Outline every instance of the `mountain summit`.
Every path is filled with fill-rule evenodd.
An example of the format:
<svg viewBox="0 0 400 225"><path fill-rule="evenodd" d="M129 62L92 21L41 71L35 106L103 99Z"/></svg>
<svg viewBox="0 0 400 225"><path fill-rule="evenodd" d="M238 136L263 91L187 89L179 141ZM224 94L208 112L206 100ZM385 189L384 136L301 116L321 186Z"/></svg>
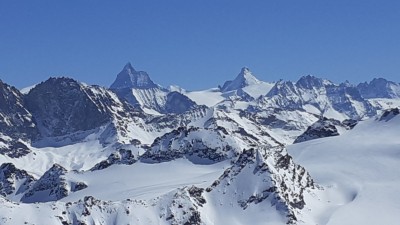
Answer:
<svg viewBox="0 0 400 225"><path fill-rule="evenodd" d="M387 80L383 78L374 78L371 82L367 83L368 82L360 83L357 87L363 97L368 99L373 98L396 98L400 97L400 84L390 81Z"/></svg>
<svg viewBox="0 0 400 225"><path fill-rule="evenodd" d="M233 81L226 81L222 87L220 88L222 92L226 92L236 90L250 85L259 84L260 82L252 73L247 67L243 67L241 70L241 71Z"/></svg>
<svg viewBox="0 0 400 225"><path fill-rule="evenodd" d="M122 71L118 74L116 79L112 85L111 84L111 89L135 88L142 89L154 88L158 86L152 81L147 73L143 71L136 71L131 64L132 63L127 63L124 67Z"/></svg>

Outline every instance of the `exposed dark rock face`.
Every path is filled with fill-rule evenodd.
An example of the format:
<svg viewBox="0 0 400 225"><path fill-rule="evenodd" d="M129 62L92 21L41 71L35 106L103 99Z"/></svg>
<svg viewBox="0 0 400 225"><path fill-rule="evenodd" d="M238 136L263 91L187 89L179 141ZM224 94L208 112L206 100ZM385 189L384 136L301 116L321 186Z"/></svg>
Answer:
<svg viewBox="0 0 400 225"><path fill-rule="evenodd" d="M32 184L35 180L34 177L29 174L24 170L18 169L11 163L5 163L0 166L0 193L3 197L7 197L9 195L13 195L11 194L17 195L24 192L30 188Z"/></svg>
<svg viewBox="0 0 400 225"><path fill-rule="evenodd" d="M18 140L5 138L3 137L2 139L0 136L0 144L2 144L2 146L0 148L0 154L2 154L12 158L18 158L26 155L31 152L31 151L27 145L22 142Z"/></svg>
<svg viewBox="0 0 400 225"><path fill-rule="evenodd" d="M118 98L116 94L104 88L97 86L89 86L78 82L69 78L50 78L50 79L38 85L34 88L25 96L25 100L27 107L33 115L42 136L33 143L41 147L40 141L49 138L57 142L61 142L66 139L68 143L82 141L85 137L102 129L102 133L99 142L106 145L119 140L120 136L127 142L136 140L133 136L129 141L129 124L139 126L144 123L143 119L145 116L140 108L134 108L126 102Z"/></svg>
<svg viewBox="0 0 400 225"><path fill-rule="evenodd" d="M129 89L134 88L143 89L154 88L158 87L150 78L148 74L146 72L142 71L136 71L132 66L130 63L127 63L123 69L117 76L116 80L114 82L111 86L111 89L123 89L127 88Z"/></svg>
<svg viewBox="0 0 400 225"><path fill-rule="evenodd" d="M28 203L41 202L56 201L65 197L69 194L70 191L78 191L83 189L87 187L87 185L81 182L77 182L67 181L65 177L68 171L64 168L58 164L54 164L48 171L44 173L42 177L32 185L32 186L24 195L21 200L21 202Z"/></svg>
<svg viewBox="0 0 400 225"><path fill-rule="evenodd" d="M339 135L338 128L341 127L341 128L349 130L353 128L357 123L357 121L353 120L345 120L342 122L333 119L323 118L313 124L309 127L308 127L306 131L295 139L294 143L298 143L307 141L315 139L327 137L337 136Z"/></svg>
<svg viewBox="0 0 400 225"><path fill-rule="evenodd" d="M310 140L326 137L337 136L339 135L338 131L336 127L340 124L340 122L335 120L331 120L324 118L323 119L318 121L312 125L302 134L298 137L296 139L293 143L298 143Z"/></svg>
<svg viewBox="0 0 400 225"><path fill-rule="evenodd" d="M91 170L91 171L100 170L107 168L112 165L119 164L131 165L137 161L131 150L130 150L121 149L116 152L113 153L109 156L107 160L102 161L94 166Z"/></svg>
<svg viewBox="0 0 400 225"><path fill-rule="evenodd" d="M30 139L37 137L38 132L33 119L31 113L26 109L24 101L23 96L16 88L8 85L4 83L0 79L0 132L10 137L15 138L21 138L25 140Z"/></svg>
<svg viewBox="0 0 400 225"><path fill-rule="evenodd" d="M75 80L68 78L51 78L48 80L39 84L29 92L29 93L26 97L26 103L28 108L35 117L39 128L44 136L61 136L80 131L85 131L97 128L111 120L107 113L98 107L91 97L91 93Z"/></svg>
<svg viewBox="0 0 400 225"><path fill-rule="evenodd" d="M342 120L342 125L348 130L353 129L358 123L358 121L357 120L347 119L343 121Z"/></svg>
<svg viewBox="0 0 400 225"><path fill-rule="evenodd" d="M6 155L13 158L17 158L28 154L30 151L24 142L30 143L32 139L36 139L38 137L39 133L31 113L27 109L22 94L15 88L4 83L0 79L0 154Z"/></svg>
<svg viewBox="0 0 400 225"><path fill-rule="evenodd" d="M171 92L167 94L166 99L164 110L165 113L174 113L178 114L186 112L192 109L197 106L197 104L186 96L178 92Z"/></svg>
<svg viewBox="0 0 400 225"><path fill-rule="evenodd" d="M185 157L193 161L201 164L206 163L218 162L231 157L234 157L237 149L235 151L235 146L230 146L228 143L224 142L225 135L221 132L217 130L194 128L189 128L181 127L156 139L149 150L144 153L140 158L141 161L146 162L163 162Z"/></svg>
<svg viewBox="0 0 400 225"><path fill-rule="evenodd" d="M386 122L392 119L398 115L400 114L400 109L398 108L392 108L394 109L390 109L385 111L384 112L380 117L379 120L382 121L386 121Z"/></svg>

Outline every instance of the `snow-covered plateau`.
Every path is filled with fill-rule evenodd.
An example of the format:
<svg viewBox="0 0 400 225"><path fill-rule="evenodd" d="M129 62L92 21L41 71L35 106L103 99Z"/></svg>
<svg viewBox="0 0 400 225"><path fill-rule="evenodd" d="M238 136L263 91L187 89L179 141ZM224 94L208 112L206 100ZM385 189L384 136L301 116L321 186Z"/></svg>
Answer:
<svg viewBox="0 0 400 225"><path fill-rule="evenodd" d="M214 88L198 91L189 91L177 86L165 88L152 81L146 72L136 70L129 62L117 76L115 81L109 88L85 84L67 77L55 77L21 90L0 81L0 224L53 224L106 225L110 224L215 225L256 225L305 224L309 225L400 224L400 84L380 78L356 85L347 82L339 84L309 75L301 77L297 82L288 81L268 82L260 80L245 66L234 79Z"/></svg>

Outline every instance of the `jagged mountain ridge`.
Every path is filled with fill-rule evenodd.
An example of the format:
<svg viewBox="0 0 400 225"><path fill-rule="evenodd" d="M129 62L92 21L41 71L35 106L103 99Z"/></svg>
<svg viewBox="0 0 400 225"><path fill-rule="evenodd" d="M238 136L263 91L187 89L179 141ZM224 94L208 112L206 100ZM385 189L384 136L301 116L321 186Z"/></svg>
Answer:
<svg viewBox="0 0 400 225"><path fill-rule="evenodd" d="M265 106L263 107L271 107L295 110L301 109L318 114L321 116L342 120L347 119L355 119L357 120L370 117L376 115L376 109L372 106L370 102L362 97L357 87L344 83L337 85L329 81L314 77L309 75L299 79L296 83L288 81L279 81L264 98L260 99L260 104Z"/></svg>
<svg viewBox="0 0 400 225"><path fill-rule="evenodd" d="M86 85L69 78L52 78L36 86L25 95L5 83L2 87L3 96L8 105L0 107L3 118L12 118L13 112L19 112L25 120L30 132L24 131L26 124L18 122L0 130L3 151L0 157L4 174L0 181L3 205L0 211L13 208L12 214L22 210L34 211L32 202L44 202L37 207L55 217L46 223L59 224L73 224L97 222L107 224L134 220L136 224L210 224L214 221L226 223L226 217L220 218L218 214L228 215L240 224L265 224L265 215L271 224L299 223L310 220L306 216L311 202L318 200L309 197L319 192L307 170L295 163L287 153L284 146L289 145L298 139L307 140L340 134L337 130L345 132L355 125L343 120L348 118L363 119L377 115L376 106L361 94L358 87L345 83L337 85L325 80L309 76L302 77L298 82L278 82L273 85L257 80L246 67L234 81L226 83L224 91L220 90L197 92L205 97L218 95L221 100L207 106L196 103L193 93L181 89L167 90L151 81L147 73L134 70L129 63L118 76L115 84L109 89L92 85ZM27 149L24 153L12 146L12 142L21 142ZM18 223L16 218L3 218L1 223ZM387 113L383 120L396 116L399 112L395 110ZM167 180L159 176L150 181L139 174L151 177L161 173ZM45 223L38 218L32 218L37 223ZM325 135L313 135L322 131L327 131ZM11 108L14 103L20 108ZM326 114L331 110L337 114Z"/></svg>
<svg viewBox="0 0 400 225"><path fill-rule="evenodd" d="M399 98L400 96L400 84L395 82L389 81L383 78L374 78L371 82L367 83L368 82L358 84L357 87L363 97L368 99L371 98Z"/></svg>

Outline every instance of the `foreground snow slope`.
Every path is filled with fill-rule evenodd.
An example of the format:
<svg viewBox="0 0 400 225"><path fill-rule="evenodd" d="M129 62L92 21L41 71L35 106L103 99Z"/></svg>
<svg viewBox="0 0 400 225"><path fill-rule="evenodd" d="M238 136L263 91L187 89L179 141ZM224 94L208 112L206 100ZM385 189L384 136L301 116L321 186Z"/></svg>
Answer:
<svg viewBox="0 0 400 225"><path fill-rule="evenodd" d="M195 185L204 188L208 186L221 175L224 169L229 163L225 162L209 165L196 165L185 159L177 159L179 160L168 162L151 164L138 162L130 166L124 165L114 165L107 169L77 174L69 174L70 179L83 181L89 184L89 187L81 191L72 194L62 200L63 202L72 201L77 201L87 196L92 196L98 199L116 201L121 201L129 198L139 200L149 200L163 195L171 191L181 187Z"/></svg>
<svg viewBox="0 0 400 225"><path fill-rule="evenodd" d="M399 224L400 218L399 212L400 208L400 158L400 117L389 114L385 117L360 122L354 129L340 136L314 140L290 146L289 151L297 163L304 166L310 173L314 180L325 188L321 197L328 203L319 210L314 206L310 206L314 212L313 216L323 224L331 225L376 224Z"/></svg>

